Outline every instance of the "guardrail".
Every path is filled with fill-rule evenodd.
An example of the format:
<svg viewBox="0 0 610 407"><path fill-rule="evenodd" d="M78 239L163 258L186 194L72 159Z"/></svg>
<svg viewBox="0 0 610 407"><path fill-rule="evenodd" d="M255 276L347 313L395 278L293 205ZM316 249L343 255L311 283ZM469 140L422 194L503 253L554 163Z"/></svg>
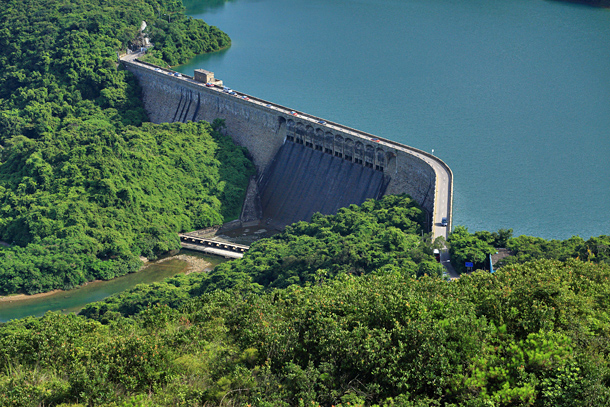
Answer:
<svg viewBox="0 0 610 407"><path fill-rule="evenodd" d="M219 241L201 238L180 234L179 237L182 242L199 245L220 249L224 250L228 250L240 253L248 252L249 246Z"/></svg>

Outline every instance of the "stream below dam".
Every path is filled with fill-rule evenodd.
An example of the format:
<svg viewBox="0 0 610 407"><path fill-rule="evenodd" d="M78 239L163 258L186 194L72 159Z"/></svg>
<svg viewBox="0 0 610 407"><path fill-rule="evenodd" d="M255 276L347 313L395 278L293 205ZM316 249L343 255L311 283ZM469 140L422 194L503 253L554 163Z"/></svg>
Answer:
<svg viewBox="0 0 610 407"><path fill-rule="evenodd" d="M228 260L222 257L205 255L201 253L182 249L178 255L164 258L148 263L138 272L129 274L107 281L94 281L74 289L66 291L60 290L49 293L30 296L0 297L0 322L31 316L42 316L46 311L77 312L89 303L102 300L107 297L135 287L139 284L149 284L161 281L172 276L190 271L188 267L195 267L191 271L199 272L212 270L215 266Z"/></svg>

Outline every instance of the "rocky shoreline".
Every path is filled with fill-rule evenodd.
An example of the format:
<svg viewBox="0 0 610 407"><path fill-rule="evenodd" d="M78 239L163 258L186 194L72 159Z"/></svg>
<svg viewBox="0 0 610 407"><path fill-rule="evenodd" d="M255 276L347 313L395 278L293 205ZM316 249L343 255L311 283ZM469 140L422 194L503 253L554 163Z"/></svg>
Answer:
<svg viewBox="0 0 610 407"><path fill-rule="evenodd" d="M188 266L184 274L186 275L197 272L206 272L212 270L213 264L201 258L184 254L180 254L175 256L167 257L158 261L155 263L160 263L171 260L181 260L186 262ZM144 269L147 265L143 266Z"/></svg>

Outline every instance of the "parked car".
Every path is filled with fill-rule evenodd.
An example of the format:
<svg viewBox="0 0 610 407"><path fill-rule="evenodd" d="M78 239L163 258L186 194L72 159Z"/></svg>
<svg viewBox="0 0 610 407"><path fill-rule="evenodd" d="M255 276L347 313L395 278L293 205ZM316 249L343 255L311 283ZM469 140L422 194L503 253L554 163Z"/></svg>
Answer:
<svg viewBox="0 0 610 407"><path fill-rule="evenodd" d="M381 140L377 138L373 138L372 140L371 138L371 141L379 143L380 141Z"/></svg>
<svg viewBox="0 0 610 407"><path fill-rule="evenodd" d="M206 83L205 86L208 87L212 87L215 85L211 83Z"/></svg>
<svg viewBox="0 0 610 407"><path fill-rule="evenodd" d="M323 120L319 120L318 123L324 125L327 123Z"/></svg>

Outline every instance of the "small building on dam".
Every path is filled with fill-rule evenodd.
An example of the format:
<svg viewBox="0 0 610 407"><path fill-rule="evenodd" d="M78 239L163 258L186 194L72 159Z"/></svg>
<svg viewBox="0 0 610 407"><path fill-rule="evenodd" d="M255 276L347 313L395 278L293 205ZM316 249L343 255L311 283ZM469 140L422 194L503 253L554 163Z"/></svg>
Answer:
<svg viewBox="0 0 610 407"><path fill-rule="evenodd" d="M301 220L309 220L314 213L333 214L340 208L354 204L360 204L369 198L379 198L384 195L406 193L412 196L428 213L431 230L437 235L445 235L450 228L452 204L452 172L446 164L429 153L313 116L236 91L228 92L210 71L196 70L194 78L142 62L132 57L122 59L123 65L137 77L142 88L144 106L152 122L157 123L224 119L226 131L238 145L247 148L257 169L257 177L251 181L242 215L242 222L249 224L260 222L279 228ZM449 218L449 227L439 228L442 216Z"/></svg>

